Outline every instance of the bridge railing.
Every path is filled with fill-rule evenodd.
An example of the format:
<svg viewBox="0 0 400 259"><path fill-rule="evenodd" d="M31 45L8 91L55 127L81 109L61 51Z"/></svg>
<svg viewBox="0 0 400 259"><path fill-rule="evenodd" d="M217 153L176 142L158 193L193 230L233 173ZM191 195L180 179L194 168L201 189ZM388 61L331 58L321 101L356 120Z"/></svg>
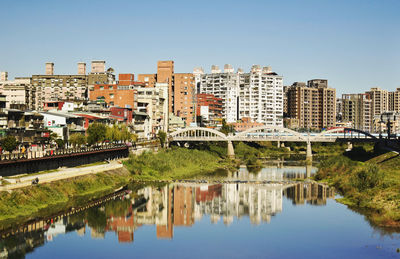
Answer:
<svg viewBox="0 0 400 259"><path fill-rule="evenodd" d="M28 159L34 159L36 158L47 157L65 155L72 154L85 153L94 151L105 150L123 147L126 147L126 144L105 144L105 145L94 147L67 148L65 149L51 149L39 151L27 151L23 153L19 152L4 154L0 154L0 163L6 161Z"/></svg>

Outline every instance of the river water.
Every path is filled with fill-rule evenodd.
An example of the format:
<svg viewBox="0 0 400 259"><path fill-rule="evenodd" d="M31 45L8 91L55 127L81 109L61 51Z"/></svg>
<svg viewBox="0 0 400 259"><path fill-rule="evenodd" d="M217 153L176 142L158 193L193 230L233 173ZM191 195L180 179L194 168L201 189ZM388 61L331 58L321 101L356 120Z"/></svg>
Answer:
<svg viewBox="0 0 400 259"><path fill-rule="evenodd" d="M300 179L315 173L316 168L312 167L271 164L257 172L249 173L245 167L223 178L230 183L220 183L221 177L216 181L197 183L174 183L151 186L132 184L124 191L106 201L100 201L85 208L78 208L69 215L52 217L15 226L13 230L3 232L0 244L0 258L161 258L369 258L400 258L395 249L400 248L400 236L397 232L389 234L373 227L359 214L336 202L334 191L324 186L308 182L288 183L286 179Z"/></svg>

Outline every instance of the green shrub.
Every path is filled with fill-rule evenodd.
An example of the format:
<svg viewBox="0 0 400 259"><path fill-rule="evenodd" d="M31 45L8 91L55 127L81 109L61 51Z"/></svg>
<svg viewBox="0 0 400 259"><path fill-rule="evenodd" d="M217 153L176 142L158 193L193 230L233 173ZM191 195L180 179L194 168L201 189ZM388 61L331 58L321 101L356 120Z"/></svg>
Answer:
<svg viewBox="0 0 400 259"><path fill-rule="evenodd" d="M383 183L384 175L383 171L380 171L378 167L376 165L370 164L366 164L359 170L353 173L350 180L352 185L360 191L362 191L380 186Z"/></svg>

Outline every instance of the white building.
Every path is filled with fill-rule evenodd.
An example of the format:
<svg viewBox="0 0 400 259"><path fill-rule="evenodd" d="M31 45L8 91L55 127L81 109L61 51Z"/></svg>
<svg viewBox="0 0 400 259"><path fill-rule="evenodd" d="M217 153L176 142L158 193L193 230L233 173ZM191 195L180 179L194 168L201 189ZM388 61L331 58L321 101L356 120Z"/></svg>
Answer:
<svg viewBox="0 0 400 259"><path fill-rule="evenodd" d="M222 109L223 107L222 116L228 123L235 122L242 118L249 117L251 120L273 126L283 126L283 77L271 71L271 67L266 67L262 68L258 65L254 65L249 73L243 73L243 69L239 69L236 73L231 65L225 65L223 74L217 66L212 66L212 74L201 74L199 68L194 71L201 79L199 83L199 93L205 93L212 94L216 97L223 99Z"/></svg>
<svg viewBox="0 0 400 259"><path fill-rule="evenodd" d="M33 109L34 92L31 86L31 78L27 77L15 78L15 80L9 81L5 75L0 82L0 93L6 96L6 108L27 109Z"/></svg>
<svg viewBox="0 0 400 259"><path fill-rule="evenodd" d="M149 135L154 135L160 130L168 133L168 125L169 121L168 112L168 83L156 83L156 87L152 88L146 87L136 87L133 89L137 90L137 111L145 113L149 115L150 124L148 125L149 129L145 129L144 131L149 133L144 137L152 137Z"/></svg>

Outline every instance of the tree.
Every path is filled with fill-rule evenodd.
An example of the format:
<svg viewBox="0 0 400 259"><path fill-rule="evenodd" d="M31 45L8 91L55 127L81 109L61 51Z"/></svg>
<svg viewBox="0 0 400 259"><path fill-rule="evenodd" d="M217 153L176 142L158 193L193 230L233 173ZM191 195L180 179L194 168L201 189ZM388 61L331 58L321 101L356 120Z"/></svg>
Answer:
<svg viewBox="0 0 400 259"><path fill-rule="evenodd" d="M65 144L64 141L65 140L63 140L59 138L55 140L56 143L58 148L63 148Z"/></svg>
<svg viewBox="0 0 400 259"><path fill-rule="evenodd" d="M112 127L107 127L106 130L105 139L109 140L109 141L113 142L121 140L121 135L120 130L117 125L114 124Z"/></svg>
<svg viewBox="0 0 400 259"><path fill-rule="evenodd" d="M79 133L73 133L75 134L71 134L69 138L69 142L75 147L79 147L84 144L86 143L86 137L83 135Z"/></svg>
<svg viewBox="0 0 400 259"><path fill-rule="evenodd" d="M15 137L10 135L7 136L1 140L1 145L4 150L11 152L17 147L18 143Z"/></svg>
<svg viewBox="0 0 400 259"><path fill-rule="evenodd" d="M57 140L58 138L58 134L54 132L53 131L50 135L50 142L53 142Z"/></svg>
<svg viewBox="0 0 400 259"><path fill-rule="evenodd" d="M120 139L125 142L131 140L133 134L131 133L126 125L122 125L120 129Z"/></svg>
<svg viewBox="0 0 400 259"><path fill-rule="evenodd" d="M160 130L160 132L159 130L157 136L160 142L162 148L163 146L164 148L164 144L166 140L167 136L166 132Z"/></svg>
<svg viewBox="0 0 400 259"><path fill-rule="evenodd" d="M131 135L131 140L130 138L131 142L136 143L138 139L138 135L133 133Z"/></svg>
<svg viewBox="0 0 400 259"><path fill-rule="evenodd" d="M234 128L233 125L228 125L225 120L224 118L222 121L222 126L220 130L220 132L224 133L226 136L228 133L232 133L234 132Z"/></svg>
<svg viewBox="0 0 400 259"><path fill-rule="evenodd" d="M95 123L90 124L87 130L87 141L89 145L92 145L98 142L104 141L106 137L107 127L107 126L103 124L95 122Z"/></svg>

